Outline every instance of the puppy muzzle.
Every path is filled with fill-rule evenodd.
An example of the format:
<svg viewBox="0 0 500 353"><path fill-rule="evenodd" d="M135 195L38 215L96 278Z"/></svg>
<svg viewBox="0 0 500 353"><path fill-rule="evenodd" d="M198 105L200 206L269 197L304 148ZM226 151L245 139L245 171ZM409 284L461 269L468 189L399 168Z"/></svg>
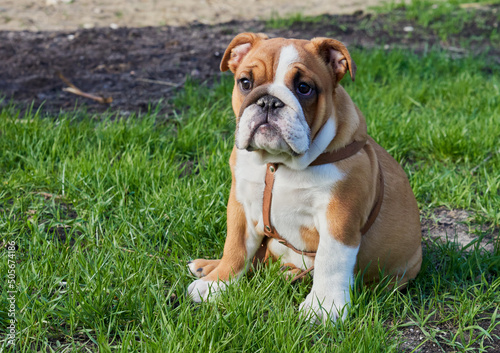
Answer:
<svg viewBox="0 0 500 353"><path fill-rule="evenodd" d="M286 87L285 90L278 90L279 94L275 94L276 89L270 84L258 86L247 95L240 108L235 139L237 149L245 149L250 151L257 150L264 150L271 154L287 153L295 156L305 152L309 146L309 130L299 104L290 106L287 101L288 95L293 95Z"/></svg>

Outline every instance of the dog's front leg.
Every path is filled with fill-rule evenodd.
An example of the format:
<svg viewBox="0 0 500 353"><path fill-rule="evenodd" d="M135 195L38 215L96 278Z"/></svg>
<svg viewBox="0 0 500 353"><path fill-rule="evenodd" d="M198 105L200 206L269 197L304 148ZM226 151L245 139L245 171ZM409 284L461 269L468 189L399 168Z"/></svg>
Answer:
<svg viewBox="0 0 500 353"><path fill-rule="evenodd" d="M207 273L199 279L192 282L188 288L188 294L194 301L199 302L207 299L217 292L224 289L228 282L235 279L244 274L257 250L262 242L263 236L257 234L254 229L248 227L243 206L236 198L235 188L234 171L230 195L228 202L227 213L227 235L224 247L223 256L221 260L205 260L201 259L195 260L189 264L191 272Z"/></svg>
<svg viewBox="0 0 500 353"><path fill-rule="evenodd" d="M328 223L326 218L320 222L320 239L314 265L313 285L311 291L300 306L301 312L313 322L326 322L328 319L334 322L340 317L345 318L350 302L350 288L353 284L354 278L354 271L357 255L359 248L359 241L360 237L359 230L351 229L354 233L351 239L352 243L348 245L337 234L331 233L336 227L332 227L332 222ZM349 231L349 229L344 229L344 231Z"/></svg>

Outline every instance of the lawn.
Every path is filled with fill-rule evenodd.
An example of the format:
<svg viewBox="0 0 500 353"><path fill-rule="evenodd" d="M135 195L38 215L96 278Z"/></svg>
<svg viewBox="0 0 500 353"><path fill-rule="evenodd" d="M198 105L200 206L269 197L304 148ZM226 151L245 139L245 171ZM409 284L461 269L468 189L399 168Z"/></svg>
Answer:
<svg viewBox="0 0 500 353"><path fill-rule="evenodd" d="M244 277L213 303L193 304L184 294L191 280L185 262L196 257L221 257L225 236L225 209L231 181L228 160L233 143L234 119L230 106L231 78L225 75L212 87L188 81L173 101L175 112L163 117L153 106L147 114L122 118L115 112L97 116L80 110L55 117L32 111L20 120L18 107L11 105L0 110L0 233L1 252L0 273L7 279L9 254L15 261L16 284L15 307L18 352L48 351L235 352L385 352L418 351L420 345L439 351L484 351L500 345L500 247L497 240L493 252L482 251L481 240L497 237L500 220L500 68L486 56L452 58L445 52L433 49L418 55L403 50L351 49L358 68L355 83L344 81L346 89L368 119L368 132L404 166L424 217L428 217L437 206L471 211L470 228L479 239L465 249L452 242L439 242L425 236L424 260L421 273L404 292L384 290L385 282L375 288L363 287L359 277L352 291L352 306L346 321L331 325L312 327L298 315L298 306L311 288L310 279L298 284L287 283L276 264ZM2 286L0 298L0 329L4 338L8 328L9 287ZM0 347L10 350L5 339ZM14 251L4 246L13 243Z"/></svg>

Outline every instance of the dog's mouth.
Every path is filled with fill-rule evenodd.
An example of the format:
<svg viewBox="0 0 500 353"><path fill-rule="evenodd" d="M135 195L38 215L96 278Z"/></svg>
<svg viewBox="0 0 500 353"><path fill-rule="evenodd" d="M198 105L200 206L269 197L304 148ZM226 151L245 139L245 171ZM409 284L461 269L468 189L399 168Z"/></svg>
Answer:
<svg viewBox="0 0 500 353"><path fill-rule="evenodd" d="M298 154L286 139L280 121L282 118L278 116L273 116L271 117L266 114L257 114L248 124L246 139L237 139L237 147L249 151L264 150L272 154L274 154L286 152L294 155ZM240 126L241 131L246 129L244 127ZM241 137L244 134L240 134Z"/></svg>
<svg viewBox="0 0 500 353"><path fill-rule="evenodd" d="M286 144L289 149L290 147L283 138L280 133L279 128L275 127L269 123L263 123L255 128L252 133L247 150L251 151L259 149L259 144L261 148L263 144L258 142L261 140L265 140L269 146L274 143L280 142L275 140L280 140Z"/></svg>
<svg viewBox="0 0 500 353"><path fill-rule="evenodd" d="M251 145L254 140L255 135L259 133L260 134L279 134L279 129L275 127L271 124L269 122L265 122L261 124L256 126L255 126L251 132L250 136L249 145Z"/></svg>

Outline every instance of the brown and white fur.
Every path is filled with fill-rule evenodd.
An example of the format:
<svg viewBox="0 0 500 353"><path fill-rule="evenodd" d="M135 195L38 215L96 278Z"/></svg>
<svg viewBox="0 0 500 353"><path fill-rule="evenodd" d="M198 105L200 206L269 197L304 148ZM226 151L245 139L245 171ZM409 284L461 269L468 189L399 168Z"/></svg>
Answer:
<svg viewBox="0 0 500 353"><path fill-rule="evenodd" d="M237 118L235 145L230 158L232 184L227 209L227 235L222 260L197 259L188 264L190 271L198 278L188 287L188 295L195 301L207 300L246 272L264 238L262 208L266 163L282 163L275 175L271 213L271 222L281 236L298 249L306 251L318 251L315 258L300 255L272 239L267 244L267 255L302 269L315 265L312 289L300 307L303 314L321 320L336 320L350 301L349 290L356 272L363 271L366 284L378 280L380 268L401 286L418 274L421 263L421 242L419 212L416 201L404 172L397 162L367 134L365 118L339 83L347 70L354 81L356 67L344 45L333 39L315 37L312 41L278 38L269 40L264 34L242 33L234 38L227 49L221 63L221 71L231 70L235 77L232 105ZM341 149L353 140L368 140L364 149L352 156L339 162L314 166L309 166L321 153ZM381 208L376 220L366 234L362 235L360 230L367 220L378 195L378 172L379 164L383 171L385 189ZM244 102L252 91L266 84L266 96L279 99L267 105L260 100ZM304 96L307 86L312 89Z"/></svg>

